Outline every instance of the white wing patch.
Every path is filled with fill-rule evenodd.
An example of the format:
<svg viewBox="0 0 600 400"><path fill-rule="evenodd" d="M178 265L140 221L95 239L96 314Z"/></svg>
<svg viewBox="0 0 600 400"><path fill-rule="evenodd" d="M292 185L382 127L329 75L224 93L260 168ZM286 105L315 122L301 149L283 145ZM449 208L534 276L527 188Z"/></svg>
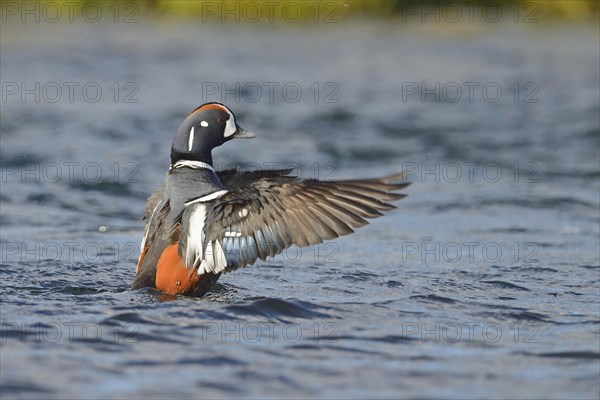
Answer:
<svg viewBox="0 0 600 400"><path fill-rule="evenodd" d="M205 259L202 263L203 268L198 268L198 274L200 275L209 272L218 273L224 270L227 266L227 262L224 251L219 241L212 241L208 243L206 248L205 255Z"/></svg>
<svg viewBox="0 0 600 400"><path fill-rule="evenodd" d="M204 248L205 237L204 228L206 220L206 216L207 206L202 203L218 198L228 192L225 190L221 190L185 203L185 206L192 206L193 210L190 215L189 226L187 234L187 243L185 251L185 261L187 266L192 269L198 267L197 273L200 275L211 272L214 273L219 273L227 267L227 260L221 244L218 240L206 243L206 247Z"/></svg>
<svg viewBox="0 0 600 400"><path fill-rule="evenodd" d="M190 268L194 268L201 262L204 238L204 227L206 215L206 206L203 204L199 204L195 206L193 211L190 216L189 227L187 234L187 243L185 251L185 259L186 265Z"/></svg>

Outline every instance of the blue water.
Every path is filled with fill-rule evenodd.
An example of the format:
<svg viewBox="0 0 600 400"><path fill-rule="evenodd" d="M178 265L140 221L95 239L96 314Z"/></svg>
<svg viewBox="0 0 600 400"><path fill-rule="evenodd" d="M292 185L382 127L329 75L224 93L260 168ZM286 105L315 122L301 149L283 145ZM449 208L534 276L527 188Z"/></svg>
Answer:
<svg viewBox="0 0 600 400"><path fill-rule="evenodd" d="M4 398L200 398L245 397L390 398L597 398L600 394L600 265L599 242L600 201L599 52L597 27L552 24L405 25L394 22L363 21L316 25L201 24L186 20L141 18L139 23L22 24L17 20L2 25L0 66L3 94L1 113L1 280L0 395ZM218 167L293 167L302 177L328 179L377 176L405 170L412 184L396 209L349 237L303 250L293 249L273 259L224 276L206 298L174 298L149 290L130 290L142 235L145 198L165 178L171 138L184 116L204 101L225 101L236 113L239 124L258 133L256 140L228 142L213 154Z"/></svg>

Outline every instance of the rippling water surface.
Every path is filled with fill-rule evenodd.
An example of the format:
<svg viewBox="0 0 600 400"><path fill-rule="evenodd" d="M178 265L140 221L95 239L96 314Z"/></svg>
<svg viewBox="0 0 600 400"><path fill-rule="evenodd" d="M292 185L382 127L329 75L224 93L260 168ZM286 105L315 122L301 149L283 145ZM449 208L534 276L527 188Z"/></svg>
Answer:
<svg viewBox="0 0 600 400"><path fill-rule="evenodd" d="M599 306L599 53L597 28L565 26L495 26L450 30L371 22L304 27L201 25L187 21L142 21L137 24L3 24L2 33L1 82L41 86L38 95L7 95L14 86L4 86L1 116L2 159L1 360L1 396L8 398L80 398L253 397L598 398L600 393ZM214 152L217 165L290 165L303 176L329 179L409 172L409 196L392 212L351 236L304 250L292 249L274 259L225 276L206 298L172 298L150 290L129 290L137 260L145 198L164 177L172 135L186 114L205 100L224 101L235 110L242 125L259 133L254 141L231 142ZM290 82L303 90L297 103L278 90ZM81 88L90 83L103 90L98 102L83 96ZM447 92L438 98L419 89L435 88L437 82ZM271 102L265 82L279 83ZM77 82L71 103L64 82ZM468 82L475 82L472 101L468 97ZM64 90L56 102L55 86Z"/></svg>

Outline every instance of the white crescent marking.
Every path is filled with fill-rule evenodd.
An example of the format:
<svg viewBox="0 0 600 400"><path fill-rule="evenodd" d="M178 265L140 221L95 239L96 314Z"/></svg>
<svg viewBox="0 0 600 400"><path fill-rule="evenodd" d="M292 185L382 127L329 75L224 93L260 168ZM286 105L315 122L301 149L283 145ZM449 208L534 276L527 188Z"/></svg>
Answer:
<svg viewBox="0 0 600 400"><path fill-rule="evenodd" d="M233 114L229 109L225 108L228 113L230 117L228 121L227 122L224 133L224 137L228 137L234 135L237 130L235 118Z"/></svg>
<svg viewBox="0 0 600 400"><path fill-rule="evenodd" d="M191 151L193 146L194 136L194 125L191 129L189 136L188 147L188 151Z"/></svg>
<svg viewBox="0 0 600 400"><path fill-rule="evenodd" d="M197 198L184 203L184 206L188 206L195 203L200 203L205 202L216 199L222 196L228 192L227 190L220 190L209 194L202 197Z"/></svg>
<svg viewBox="0 0 600 400"><path fill-rule="evenodd" d="M214 172L216 171L214 169L210 164L199 161L187 160L181 160L172 165L171 165L170 169L180 168L183 167L187 167L195 169L208 169Z"/></svg>

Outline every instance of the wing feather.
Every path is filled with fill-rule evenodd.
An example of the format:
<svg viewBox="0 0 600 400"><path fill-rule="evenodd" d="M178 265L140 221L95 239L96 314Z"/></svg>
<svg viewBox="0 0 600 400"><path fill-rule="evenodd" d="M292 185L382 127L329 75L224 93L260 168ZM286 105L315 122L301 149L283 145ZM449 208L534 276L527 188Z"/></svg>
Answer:
<svg viewBox="0 0 600 400"><path fill-rule="evenodd" d="M410 183L400 182L404 176L397 174L382 178L339 181L302 180L288 175L290 170L269 171L268 175L255 170L241 178L229 170L229 191L214 201L207 215L205 227L206 241L220 244L227 259L227 269L235 269L278 254L292 245L304 247L352 233L354 229L368 224L367 219L379 217L385 211L395 208L389 201L399 200L407 195L398 192Z"/></svg>

